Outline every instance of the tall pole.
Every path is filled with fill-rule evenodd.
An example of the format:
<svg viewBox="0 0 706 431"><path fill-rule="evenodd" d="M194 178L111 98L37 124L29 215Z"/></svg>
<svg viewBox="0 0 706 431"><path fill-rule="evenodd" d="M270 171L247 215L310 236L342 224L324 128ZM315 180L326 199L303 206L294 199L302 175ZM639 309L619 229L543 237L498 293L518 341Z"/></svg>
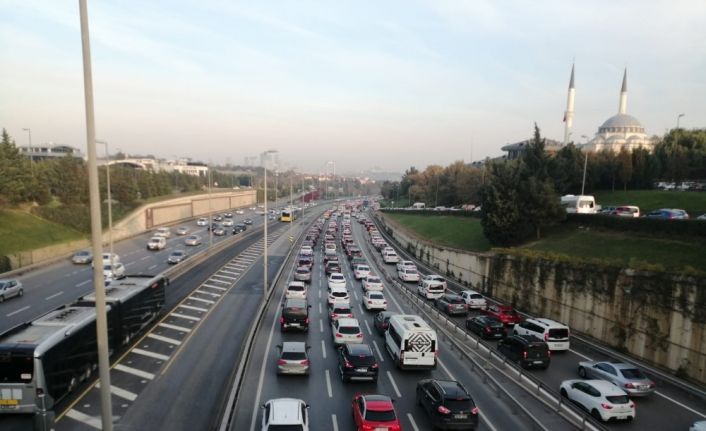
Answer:
<svg viewBox="0 0 706 431"><path fill-rule="evenodd" d="M24 128L21 130L29 132L28 133L29 148L30 160L30 168L32 177L34 178L34 170L33 155L33 151L31 133L31 128Z"/></svg>
<svg viewBox="0 0 706 431"><path fill-rule="evenodd" d="M269 215L268 210L267 187L267 160L270 154L276 153L276 150L268 150L263 153L264 175L264 192L265 196L264 203L264 214L263 218L264 222L264 242L263 269L263 303L269 289L268 278L268 221Z"/></svg>
<svg viewBox="0 0 706 431"><path fill-rule="evenodd" d="M586 178L587 164L588 155L588 151L587 149L583 152L585 152L585 156L583 174L582 187L581 191L581 195L584 195L585 185Z"/></svg>
<svg viewBox="0 0 706 431"><path fill-rule="evenodd" d="M86 121L89 191L91 223L92 248L94 256L102 256L102 234L99 187L96 154L95 125L91 61L87 6L87 0L79 0L81 36L82 48ZM110 366L108 350L106 297L102 265L94 265L93 272L93 283L95 288L97 345L100 383L101 414L102 429L106 431L112 431L112 408L110 390Z"/></svg>
<svg viewBox="0 0 706 431"><path fill-rule="evenodd" d="M109 248L110 254L112 259L114 249L113 248L113 239L112 216L112 201L111 190L109 162L109 149L107 141L96 141L97 144L101 144L105 146L106 170L106 186L107 190L108 210L109 237Z"/></svg>
<svg viewBox="0 0 706 431"><path fill-rule="evenodd" d="M439 176L437 173L436 178L436 185L435 202L435 207L439 206L438 205L438 199L439 181Z"/></svg>
<svg viewBox="0 0 706 431"><path fill-rule="evenodd" d="M213 232L212 209L212 180L211 167L209 163L208 170L208 184L209 206L209 251L212 246L213 242Z"/></svg>
<svg viewBox="0 0 706 431"><path fill-rule="evenodd" d="M680 113L677 118L677 122L676 129L678 130L680 126L680 119L686 115L684 113ZM30 136L30 147L31 145L31 134Z"/></svg>

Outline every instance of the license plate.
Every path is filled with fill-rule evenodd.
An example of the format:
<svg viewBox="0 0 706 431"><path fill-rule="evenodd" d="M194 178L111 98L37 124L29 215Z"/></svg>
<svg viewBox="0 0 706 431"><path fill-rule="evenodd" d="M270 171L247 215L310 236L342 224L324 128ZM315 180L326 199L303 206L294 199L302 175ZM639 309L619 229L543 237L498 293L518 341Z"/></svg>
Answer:
<svg viewBox="0 0 706 431"><path fill-rule="evenodd" d="M356 372L367 372L367 368L358 368L357 367Z"/></svg>
<svg viewBox="0 0 706 431"><path fill-rule="evenodd" d="M384 427L377 427L372 431L388 431L389 429L390 428Z"/></svg>
<svg viewBox="0 0 706 431"><path fill-rule="evenodd" d="M541 364L544 362L540 361L533 361L533 364Z"/></svg>
<svg viewBox="0 0 706 431"><path fill-rule="evenodd" d="M465 414L458 414L454 415L454 418L457 419L466 419L467 417L467 415Z"/></svg>
<svg viewBox="0 0 706 431"><path fill-rule="evenodd" d="M293 323L291 324L290 325L290 326L294 327L298 327L301 325L298 323Z"/></svg>
<svg viewBox="0 0 706 431"><path fill-rule="evenodd" d="M8 405L13 406L18 405L19 401L15 399L4 399L0 400L0 405Z"/></svg>

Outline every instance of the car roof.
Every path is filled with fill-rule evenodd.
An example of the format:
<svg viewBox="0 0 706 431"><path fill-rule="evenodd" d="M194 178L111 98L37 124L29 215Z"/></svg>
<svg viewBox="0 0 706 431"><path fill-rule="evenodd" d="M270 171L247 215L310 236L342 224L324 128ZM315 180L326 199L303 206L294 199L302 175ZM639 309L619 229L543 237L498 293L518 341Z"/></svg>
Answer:
<svg viewBox="0 0 706 431"><path fill-rule="evenodd" d="M461 397L466 398L470 396L459 382L450 380L433 380L441 389L445 396L453 398L459 398Z"/></svg>
<svg viewBox="0 0 706 431"><path fill-rule="evenodd" d="M568 326L558 322L551 319L543 318L529 318L525 320L528 321L541 325L539 326L550 327L561 327L563 328Z"/></svg>
<svg viewBox="0 0 706 431"><path fill-rule="evenodd" d="M305 299L297 298L289 298L285 300L285 307L295 307L306 308L308 304L307 303Z"/></svg>
<svg viewBox="0 0 706 431"><path fill-rule="evenodd" d="M303 402L302 400L291 398L280 398L278 399L274 399L267 402L271 406L270 413L270 424L292 424L292 422L297 423L302 420L300 407Z"/></svg>
<svg viewBox="0 0 706 431"><path fill-rule="evenodd" d="M598 390L604 395L608 396L615 395L626 395L624 391L611 382L604 380L593 379L595 380L585 380L584 382L589 384Z"/></svg>
<svg viewBox="0 0 706 431"><path fill-rule="evenodd" d="M373 356L373 352L369 345L364 343L360 344L346 343L345 346L346 350L352 355L363 356L361 355L369 356Z"/></svg>
<svg viewBox="0 0 706 431"><path fill-rule="evenodd" d="M359 328L359 323L357 319L353 318L342 318L337 320L338 324L338 326L358 326Z"/></svg>
<svg viewBox="0 0 706 431"><path fill-rule="evenodd" d="M392 401L390 397L385 395L374 394L372 395L363 395L364 401L365 399L366 409L376 411L387 411L393 409Z"/></svg>
<svg viewBox="0 0 706 431"><path fill-rule="evenodd" d="M306 350L306 343L304 342L297 342L289 341L287 342L283 342L282 345L282 352L305 352Z"/></svg>
<svg viewBox="0 0 706 431"><path fill-rule="evenodd" d="M301 281L290 281L288 284L288 286L296 286L305 287L305 283Z"/></svg>

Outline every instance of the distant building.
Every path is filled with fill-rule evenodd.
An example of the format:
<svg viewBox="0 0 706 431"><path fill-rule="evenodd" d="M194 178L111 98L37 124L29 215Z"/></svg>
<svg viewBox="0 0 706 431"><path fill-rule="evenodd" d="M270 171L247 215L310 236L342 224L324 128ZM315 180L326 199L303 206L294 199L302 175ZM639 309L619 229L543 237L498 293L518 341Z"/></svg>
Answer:
<svg viewBox="0 0 706 431"><path fill-rule="evenodd" d="M508 153L506 159L509 160L514 160L522 157L522 155L526 149L532 141L532 139L528 139L523 141L512 144L506 145L500 148ZM563 145L559 142L554 140L549 139L545 139L545 151L551 155L555 154L557 152L561 149Z"/></svg>
<svg viewBox="0 0 706 431"><path fill-rule="evenodd" d="M49 142L38 146L18 146L17 149L22 156L28 157L35 161L42 160L59 158L69 156L80 159L84 159L85 158L79 149L66 145L60 145Z"/></svg>
<svg viewBox="0 0 706 431"><path fill-rule="evenodd" d="M110 160L107 164L114 165L119 165L144 170L156 172L164 171L171 172L178 172L194 176L207 176L209 167L205 164L200 162L193 162L188 159L166 160L160 160L152 158L127 158L118 160Z"/></svg>

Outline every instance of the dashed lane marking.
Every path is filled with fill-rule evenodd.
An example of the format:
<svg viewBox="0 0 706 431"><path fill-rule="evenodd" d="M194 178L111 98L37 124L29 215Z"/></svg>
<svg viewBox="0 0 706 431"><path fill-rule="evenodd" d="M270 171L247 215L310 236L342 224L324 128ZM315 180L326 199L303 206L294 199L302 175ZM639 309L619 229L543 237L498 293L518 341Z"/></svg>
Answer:
<svg viewBox="0 0 706 431"><path fill-rule="evenodd" d="M414 431L419 431L419 428L418 428L414 419L411 413L407 413L407 416Z"/></svg>
<svg viewBox="0 0 706 431"><path fill-rule="evenodd" d="M378 355L380 361L382 362L386 361L385 360L375 340L373 340L373 344Z"/></svg>
<svg viewBox="0 0 706 431"><path fill-rule="evenodd" d="M153 265L152 265L146 269L151 270L157 267L157 264Z"/></svg>
<svg viewBox="0 0 706 431"><path fill-rule="evenodd" d="M80 287L89 283L93 280L89 279L75 285L75 287Z"/></svg>
<svg viewBox="0 0 706 431"><path fill-rule="evenodd" d="M164 360L165 361L169 359L169 356L152 352L145 350L137 348L133 348L131 352L156 359Z"/></svg>
<svg viewBox="0 0 706 431"><path fill-rule="evenodd" d="M114 369L143 378L150 380L154 379L155 375L135 368L126 366L122 364L118 364L114 366Z"/></svg>
<svg viewBox="0 0 706 431"><path fill-rule="evenodd" d="M59 292L58 292L45 298L45 300L50 300L54 298L63 294L65 292L61 291Z"/></svg>
<svg viewBox="0 0 706 431"><path fill-rule="evenodd" d="M6 314L7 317L10 317L14 315L24 311L30 308L30 306L25 306L23 307L18 309L13 312Z"/></svg>
<svg viewBox="0 0 706 431"><path fill-rule="evenodd" d="M333 431L337 431L339 430L337 421L337 417L336 414L332 414L332 421Z"/></svg>
<svg viewBox="0 0 706 431"><path fill-rule="evenodd" d="M173 329L179 331L185 332L189 332L192 330L189 328L183 327L175 325L164 323L162 322L157 325L163 327L170 329Z"/></svg>
<svg viewBox="0 0 706 431"><path fill-rule="evenodd" d="M152 333L147 333L147 337L164 342L175 345L181 345L181 341L172 338L166 337Z"/></svg>
<svg viewBox="0 0 706 431"><path fill-rule="evenodd" d="M331 382L329 370L327 369L325 370L325 374L327 389L328 397L331 398L333 398Z"/></svg>
<svg viewBox="0 0 706 431"><path fill-rule="evenodd" d="M175 317L193 321L200 321L201 319L197 317L187 315L175 312L171 312L170 315Z"/></svg>
<svg viewBox="0 0 706 431"><path fill-rule="evenodd" d="M321 343L322 349L322 353L323 359L325 359L327 358L326 347L324 340L322 338Z"/></svg>
<svg viewBox="0 0 706 431"><path fill-rule="evenodd" d="M389 370L386 372L389 379L398 398L401 398L402 396L394 379L390 371Z"/></svg>

